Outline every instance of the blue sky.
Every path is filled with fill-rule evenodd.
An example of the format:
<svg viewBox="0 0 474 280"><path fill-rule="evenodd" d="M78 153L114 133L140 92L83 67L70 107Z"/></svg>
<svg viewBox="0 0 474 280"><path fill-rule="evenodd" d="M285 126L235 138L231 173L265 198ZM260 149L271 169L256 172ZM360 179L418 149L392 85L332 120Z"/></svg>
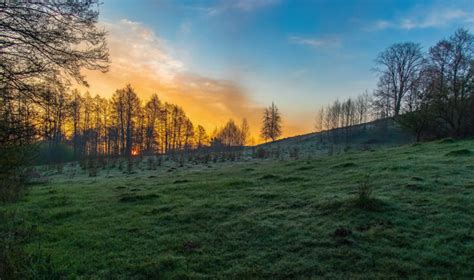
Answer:
<svg viewBox="0 0 474 280"><path fill-rule="evenodd" d="M159 42L157 47L166 59L158 61L172 64L171 73L189 73L214 80L224 80L239 85L249 106L262 107L274 100L287 118L289 125L297 132L311 130L311 116L318 107L339 98L353 96L375 87L377 78L372 70L375 56L390 44L407 41L419 42L426 50L440 39L450 36L459 26L474 31L474 1L317 1L259 0L209 1L155 1L149 0L135 1L115 0L105 2L100 8L102 21L111 27L117 28L112 35L120 31L120 22L138 24L142 30L147 30ZM112 62L120 60L120 51L112 54ZM232 116L236 118L242 117L236 110Z"/></svg>

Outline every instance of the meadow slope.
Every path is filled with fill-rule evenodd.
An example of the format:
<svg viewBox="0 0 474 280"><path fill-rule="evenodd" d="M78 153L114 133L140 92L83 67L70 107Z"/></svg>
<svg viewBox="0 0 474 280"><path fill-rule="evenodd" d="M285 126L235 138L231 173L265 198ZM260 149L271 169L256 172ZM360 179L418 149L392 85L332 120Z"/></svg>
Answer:
<svg viewBox="0 0 474 280"><path fill-rule="evenodd" d="M100 177L90 178L77 167L67 167L63 174L51 175L50 183L32 186L29 194L20 202L0 206L2 212L14 213L23 226L32 228L34 232L25 245L28 253L50 257L47 270L34 273L52 273L69 278L147 279L151 277L171 279L202 278L270 278L275 279L300 278L438 278L474 278L474 140L452 141L448 140L368 151L356 151L334 156L302 157L298 160L254 160L230 163L212 163L208 166L187 164L184 168L161 167L156 171L138 170L133 174L124 174L115 169L108 172L102 170ZM368 198L358 199L361 186L373 190ZM72 168L85 174L68 175Z"/></svg>

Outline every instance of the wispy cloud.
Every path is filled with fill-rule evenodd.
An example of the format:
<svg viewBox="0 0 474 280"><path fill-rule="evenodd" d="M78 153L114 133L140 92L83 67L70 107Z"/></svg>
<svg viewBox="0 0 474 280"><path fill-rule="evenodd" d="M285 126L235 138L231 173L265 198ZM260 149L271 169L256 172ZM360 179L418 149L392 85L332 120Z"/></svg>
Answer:
<svg viewBox="0 0 474 280"><path fill-rule="evenodd" d="M237 0L233 1L221 1L214 5L210 6L183 6L184 8L194 10L202 13L208 16L215 16L229 12L236 11L243 12L247 12L247 13L256 11L263 8L272 6L278 4L281 0Z"/></svg>
<svg viewBox="0 0 474 280"><path fill-rule="evenodd" d="M103 23L106 29L109 33L108 42L114 68L129 71L129 69L135 69L139 71L148 72L167 80L171 80L176 72L187 70L186 69L183 62L173 57L170 53L169 48L165 40L159 37L150 29L141 23L122 18L119 22L111 23Z"/></svg>
<svg viewBox="0 0 474 280"><path fill-rule="evenodd" d="M177 58L169 42L156 34L147 26L141 23L125 19L117 22L102 23L108 32L108 44L112 61L110 71L104 74L96 71L84 71L91 86L88 90L93 94L99 94L103 96L111 96L115 90L124 86L129 82L145 100L153 93L157 93L165 101L181 105L193 121L204 126L209 130L222 125L230 118L240 120L243 116L248 119L254 135L258 135L258 129L260 122L260 113L262 109L247 93L244 87L237 83L229 80L217 79L190 72L183 61Z"/></svg>
<svg viewBox="0 0 474 280"><path fill-rule="evenodd" d="M192 27L192 23L188 20L186 20L182 22L179 29L179 32L184 35L191 33Z"/></svg>
<svg viewBox="0 0 474 280"><path fill-rule="evenodd" d="M280 1L276 0L238 0L234 2L234 7L243 11L252 11L269 6L277 4Z"/></svg>
<svg viewBox="0 0 474 280"><path fill-rule="evenodd" d="M380 30L382 30L388 28L392 26L392 23L389 21L383 20L379 20L375 22L373 26L369 27L369 29Z"/></svg>
<svg viewBox="0 0 474 280"><path fill-rule="evenodd" d="M323 49L336 48L341 46L341 42L340 38L334 37L328 37L320 38L310 37L290 36L289 38L289 42L295 44L308 46L312 48L319 49Z"/></svg>
<svg viewBox="0 0 474 280"><path fill-rule="evenodd" d="M406 30L441 27L454 23L466 24L474 21L474 12L470 12L459 9L446 8L442 9L432 8L427 11L417 12L417 15L411 16L406 16L392 21L386 20L378 20L366 28L370 31L375 31L387 29L401 29Z"/></svg>

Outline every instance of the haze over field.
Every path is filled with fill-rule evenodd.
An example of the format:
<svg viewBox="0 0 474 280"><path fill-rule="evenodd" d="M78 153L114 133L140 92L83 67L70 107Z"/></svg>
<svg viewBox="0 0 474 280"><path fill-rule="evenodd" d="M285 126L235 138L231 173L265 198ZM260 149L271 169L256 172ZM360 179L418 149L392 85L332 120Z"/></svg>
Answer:
<svg viewBox="0 0 474 280"><path fill-rule="evenodd" d="M109 73L87 72L91 93L109 96L128 82L137 89L139 96L145 99L156 92L162 99L182 106L192 120L203 125L209 131L221 126L230 118L240 121L244 116L249 120L251 131L256 141L260 142L259 129L263 107L272 101L278 104L283 114L283 137L314 131L314 125L306 120L312 119L317 109L330 102L373 90L377 84L377 75L372 71L377 53L392 43L408 41L419 43L426 50L440 39L448 37L459 27L474 30L474 6L471 1L362 1L350 3L346 1L332 1L238 0L234 1L142 1L138 4L131 1L106 1L100 8L101 15L100 23L109 32L107 39L110 50L111 65Z"/></svg>

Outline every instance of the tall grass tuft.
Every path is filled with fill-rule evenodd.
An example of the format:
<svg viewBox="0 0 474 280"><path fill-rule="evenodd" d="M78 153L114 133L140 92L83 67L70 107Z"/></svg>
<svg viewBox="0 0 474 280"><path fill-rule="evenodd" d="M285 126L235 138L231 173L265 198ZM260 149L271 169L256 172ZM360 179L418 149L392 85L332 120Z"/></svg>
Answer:
<svg viewBox="0 0 474 280"><path fill-rule="evenodd" d="M357 207L364 209L371 210L373 210L377 203L376 199L373 196L373 185L371 181L371 179L369 175L365 175L359 182L357 188L355 203Z"/></svg>

